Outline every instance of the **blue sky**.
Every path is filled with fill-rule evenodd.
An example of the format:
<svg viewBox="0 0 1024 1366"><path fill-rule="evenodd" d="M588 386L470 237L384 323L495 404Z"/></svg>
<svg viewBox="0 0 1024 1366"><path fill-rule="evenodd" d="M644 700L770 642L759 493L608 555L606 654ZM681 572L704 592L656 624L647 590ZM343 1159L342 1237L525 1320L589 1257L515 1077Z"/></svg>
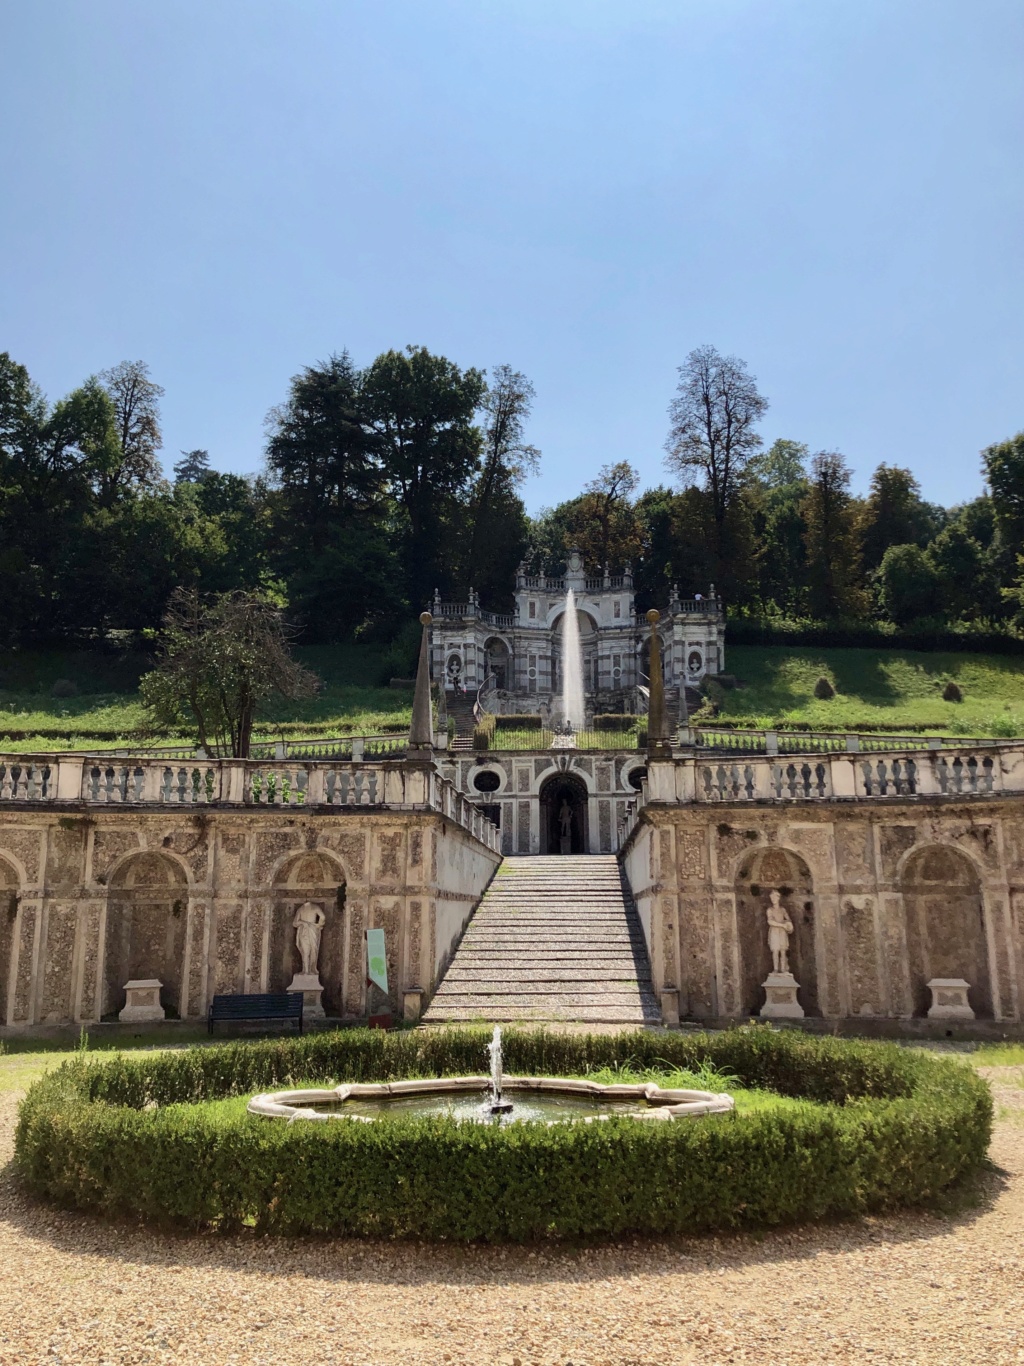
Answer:
<svg viewBox="0 0 1024 1366"><path fill-rule="evenodd" d="M207 447L217 468L248 472L260 467L264 415L300 367L346 346L361 364L388 346L421 343L467 366L508 362L531 376L538 394L530 435L544 453L542 473L526 490L531 510L571 495L607 461L631 459L648 484L666 481L662 449L677 367L692 347L709 342L746 360L771 404L762 432L845 452L861 490L879 460L911 466L929 498L950 504L980 491L978 449L1024 427L1024 7L1019 0L617 0L244 0L37 0L0 7L0 347L20 359L52 398L117 360L144 358L164 388L165 463L182 448Z"/></svg>

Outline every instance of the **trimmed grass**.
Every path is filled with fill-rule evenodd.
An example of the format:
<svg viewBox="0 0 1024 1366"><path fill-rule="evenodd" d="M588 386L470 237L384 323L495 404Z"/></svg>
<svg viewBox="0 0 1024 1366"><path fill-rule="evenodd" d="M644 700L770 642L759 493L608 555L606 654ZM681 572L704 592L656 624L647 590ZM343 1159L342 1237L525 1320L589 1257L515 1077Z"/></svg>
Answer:
<svg viewBox="0 0 1024 1366"><path fill-rule="evenodd" d="M740 681L740 687L725 692L718 720L740 726L835 730L859 730L1009 737L1024 735L1024 659L1011 656L889 650L732 646L726 642L726 669ZM814 684L825 675L837 690L835 698L825 701L814 698ZM949 681L955 681L964 693L962 703L943 702L942 692Z"/></svg>
<svg viewBox="0 0 1024 1366"><path fill-rule="evenodd" d="M741 727L1016 737L1024 735L1024 658L982 654L771 646L728 646L725 665L742 685L723 694L718 722ZM147 661L99 654L0 652L0 747L10 752L127 747L143 719L135 685ZM257 727L257 739L403 731L410 723L412 692L378 686L387 657L377 648L350 645L306 648L297 653L324 681L322 693L306 702L274 704ZM511 748L550 744L551 734L515 731L501 736ZM596 743L610 748L635 747L635 734L602 733ZM69 678L80 690L75 697L57 699L50 694L57 678ZM836 687L836 697L826 702L813 698L814 684L823 675ZM948 681L956 681L963 693L963 703L943 702L941 694ZM161 735L148 742L155 745L187 742L183 736Z"/></svg>

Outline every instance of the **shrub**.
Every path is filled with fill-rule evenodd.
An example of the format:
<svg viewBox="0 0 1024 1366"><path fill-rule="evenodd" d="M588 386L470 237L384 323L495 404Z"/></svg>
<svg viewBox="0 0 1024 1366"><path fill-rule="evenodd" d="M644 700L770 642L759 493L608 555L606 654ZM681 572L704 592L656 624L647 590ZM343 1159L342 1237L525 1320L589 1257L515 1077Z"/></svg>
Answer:
<svg viewBox="0 0 1024 1366"><path fill-rule="evenodd" d="M495 730L518 730L525 731L542 729L542 717L538 714L526 714L514 715L497 715L494 720Z"/></svg>
<svg viewBox="0 0 1024 1366"><path fill-rule="evenodd" d="M635 715L619 713L595 714L593 721L593 730L604 732L627 732L633 729L638 719Z"/></svg>
<svg viewBox="0 0 1024 1366"><path fill-rule="evenodd" d="M710 1062L740 1083L818 1102L787 1111L658 1123L620 1118L593 1124L491 1126L459 1125L447 1118L316 1124L219 1115L193 1103L306 1081L352 1081L479 1073L487 1032L468 1028L427 1033L350 1030L288 1039L65 1063L32 1086L19 1112L15 1161L30 1189L65 1205L198 1228L252 1225L263 1231L495 1241L672 1233L826 1217L924 1200L982 1163L990 1136L991 1100L985 1083L961 1063L907 1050L754 1027L713 1035L571 1035L510 1031L505 1038L509 1072L576 1075L611 1067L694 1069Z"/></svg>
<svg viewBox="0 0 1024 1366"><path fill-rule="evenodd" d="M473 749L479 751L484 751L489 749L491 740L490 732L486 729L482 728L475 728L473 734Z"/></svg>
<svg viewBox="0 0 1024 1366"><path fill-rule="evenodd" d="M74 681L65 678L56 679L51 688L51 696L56 699L62 699L74 697L78 695L78 687Z"/></svg>
<svg viewBox="0 0 1024 1366"><path fill-rule="evenodd" d="M736 689L738 685L738 681L735 675L725 673L721 673L714 676L713 680L718 686L727 691Z"/></svg>
<svg viewBox="0 0 1024 1366"><path fill-rule="evenodd" d="M950 680L946 685L942 694L943 700L948 702L959 703L963 701L963 694L961 689L955 681Z"/></svg>
<svg viewBox="0 0 1024 1366"><path fill-rule="evenodd" d="M829 679L824 676L820 676L814 686L814 697L820 700L827 700L832 699L835 695L835 688Z"/></svg>

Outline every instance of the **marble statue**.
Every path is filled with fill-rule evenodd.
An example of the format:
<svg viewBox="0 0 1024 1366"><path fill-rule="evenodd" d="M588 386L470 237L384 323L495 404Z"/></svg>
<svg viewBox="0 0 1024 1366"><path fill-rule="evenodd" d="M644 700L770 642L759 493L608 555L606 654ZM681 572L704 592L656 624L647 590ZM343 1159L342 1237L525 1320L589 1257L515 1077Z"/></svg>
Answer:
<svg viewBox="0 0 1024 1366"><path fill-rule="evenodd" d="M562 839L569 839L571 836L572 822L572 810L567 799L563 799L559 812L560 834Z"/></svg>
<svg viewBox="0 0 1024 1366"><path fill-rule="evenodd" d="M302 960L302 975L313 976L317 975L317 961L319 953L322 929L327 919L321 907L308 900L299 907L293 920L293 926L296 930L296 944Z"/></svg>
<svg viewBox="0 0 1024 1366"><path fill-rule="evenodd" d="M790 936L794 930L794 925L786 909L782 906L780 891L772 889L769 893L769 905L765 908L768 927L768 944L773 963L773 973L789 973L788 954Z"/></svg>

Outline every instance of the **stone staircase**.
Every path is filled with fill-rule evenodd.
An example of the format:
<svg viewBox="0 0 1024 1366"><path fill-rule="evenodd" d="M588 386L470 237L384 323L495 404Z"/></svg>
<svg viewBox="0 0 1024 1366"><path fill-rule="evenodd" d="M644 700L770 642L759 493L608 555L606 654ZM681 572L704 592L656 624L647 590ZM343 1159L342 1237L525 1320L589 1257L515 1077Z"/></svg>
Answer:
<svg viewBox="0 0 1024 1366"><path fill-rule="evenodd" d="M476 1020L491 1022L566 1021L644 1025L661 1023L660 1010L652 989L649 959L639 918L615 856L533 856L505 858L487 889L423 1018L426 1025Z"/></svg>
<svg viewBox="0 0 1024 1366"><path fill-rule="evenodd" d="M472 752L475 727L474 706L474 694L458 693L450 690L445 693L445 704L448 717L455 721L455 734L449 747L451 752Z"/></svg>

